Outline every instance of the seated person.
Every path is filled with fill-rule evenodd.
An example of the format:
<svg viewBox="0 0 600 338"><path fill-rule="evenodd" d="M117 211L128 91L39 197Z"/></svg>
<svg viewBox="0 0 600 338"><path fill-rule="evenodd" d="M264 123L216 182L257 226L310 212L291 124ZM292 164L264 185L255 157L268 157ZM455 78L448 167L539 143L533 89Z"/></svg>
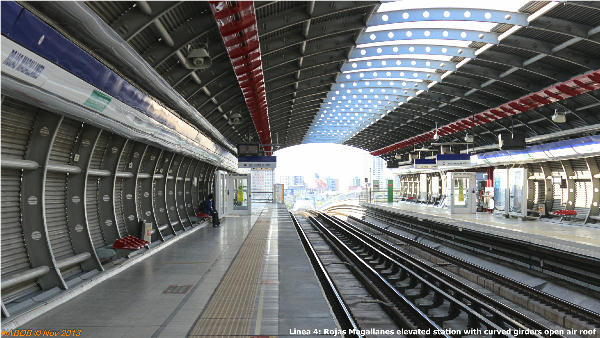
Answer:
<svg viewBox="0 0 600 338"><path fill-rule="evenodd" d="M212 207L212 203L214 199L214 195L209 193L208 198L204 203L204 206L202 212L208 215L213 216L213 226L216 227L220 225L220 220L219 222L218 214Z"/></svg>

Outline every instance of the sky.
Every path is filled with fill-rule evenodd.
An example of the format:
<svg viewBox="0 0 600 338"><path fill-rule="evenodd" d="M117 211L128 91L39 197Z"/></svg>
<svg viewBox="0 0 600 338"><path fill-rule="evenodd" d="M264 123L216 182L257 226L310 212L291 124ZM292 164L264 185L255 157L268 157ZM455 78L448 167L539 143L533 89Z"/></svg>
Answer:
<svg viewBox="0 0 600 338"><path fill-rule="evenodd" d="M273 155L277 157L277 166L275 170L275 179L278 183L280 176L305 176L305 181L310 187L314 187L315 172L323 179L328 177L340 179L340 190L347 190L352 178L359 177L362 184L364 180L363 173L363 154L368 154L368 152L357 148L338 144L314 143L312 144L303 144L276 151ZM384 169L390 179L393 175L389 169Z"/></svg>

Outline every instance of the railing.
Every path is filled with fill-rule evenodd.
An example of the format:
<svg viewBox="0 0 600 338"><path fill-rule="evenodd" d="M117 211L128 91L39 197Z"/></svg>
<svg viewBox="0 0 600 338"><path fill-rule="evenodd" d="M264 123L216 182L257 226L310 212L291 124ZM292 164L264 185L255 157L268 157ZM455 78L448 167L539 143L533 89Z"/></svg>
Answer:
<svg viewBox="0 0 600 338"><path fill-rule="evenodd" d="M251 191L251 200L252 202L261 203L272 203L274 200L272 191Z"/></svg>
<svg viewBox="0 0 600 338"><path fill-rule="evenodd" d="M349 192L335 196L329 199L317 208L321 210L332 205L343 201L347 201L353 199L359 199L361 192L355 191L351 191L353 192Z"/></svg>

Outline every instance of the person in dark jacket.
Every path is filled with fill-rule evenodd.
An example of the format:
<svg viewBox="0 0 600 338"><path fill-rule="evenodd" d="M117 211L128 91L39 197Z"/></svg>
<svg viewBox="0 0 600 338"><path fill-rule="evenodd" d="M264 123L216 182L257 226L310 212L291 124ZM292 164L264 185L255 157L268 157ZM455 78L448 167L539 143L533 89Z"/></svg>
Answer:
<svg viewBox="0 0 600 338"><path fill-rule="evenodd" d="M212 207L212 203L214 199L214 195L213 194L209 194L207 199L204 203L204 207L202 211L204 213L213 217L213 227L221 226L220 225L220 223L217 211L215 211Z"/></svg>

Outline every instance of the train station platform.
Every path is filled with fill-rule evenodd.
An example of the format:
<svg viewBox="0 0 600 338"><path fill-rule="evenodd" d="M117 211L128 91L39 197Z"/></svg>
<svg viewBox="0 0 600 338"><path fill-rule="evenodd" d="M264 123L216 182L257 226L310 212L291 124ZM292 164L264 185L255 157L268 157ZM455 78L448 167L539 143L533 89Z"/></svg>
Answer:
<svg viewBox="0 0 600 338"><path fill-rule="evenodd" d="M60 332L65 329L80 330L80 337L219 337L288 336L295 330L311 330L321 328L336 328L335 322L317 279L308 260L288 212L284 204L263 204L254 206L252 216L224 216L219 228L207 224L185 237L78 296L31 320L18 328L25 329Z"/></svg>
<svg viewBox="0 0 600 338"><path fill-rule="evenodd" d="M448 210L442 209L434 206L405 202L396 202L392 203L365 203L364 206L395 212L428 220L437 221L464 228L519 240L597 258L600 258L600 227L588 227L576 225L547 222L540 220L523 220L515 218L506 218L485 212L479 212L472 214L450 214Z"/></svg>

